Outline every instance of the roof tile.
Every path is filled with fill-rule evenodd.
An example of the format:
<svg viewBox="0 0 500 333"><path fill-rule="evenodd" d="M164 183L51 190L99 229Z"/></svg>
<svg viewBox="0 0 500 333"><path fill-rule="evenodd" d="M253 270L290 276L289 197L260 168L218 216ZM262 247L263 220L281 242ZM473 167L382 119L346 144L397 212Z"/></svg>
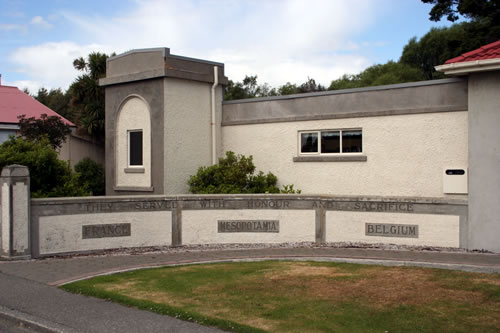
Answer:
<svg viewBox="0 0 500 333"><path fill-rule="evenodd" d="M21 91L17 87L7 86L0 86L0 123L7 123L18 124L18 116L25 114L27 118L32 117L38 118L43 114L47 114L47 116L59 116L63 122L71 126L75 125L35 99Z"/></svg>
<svg viewBox="0 0 500 333"><path fill-rule="evenodd" d="M446 64L473 61L480 60L495 59L500 58L500 39L498 41L485 45L475 50L464 53L457 57L448 60L444 63Z"/></svg>

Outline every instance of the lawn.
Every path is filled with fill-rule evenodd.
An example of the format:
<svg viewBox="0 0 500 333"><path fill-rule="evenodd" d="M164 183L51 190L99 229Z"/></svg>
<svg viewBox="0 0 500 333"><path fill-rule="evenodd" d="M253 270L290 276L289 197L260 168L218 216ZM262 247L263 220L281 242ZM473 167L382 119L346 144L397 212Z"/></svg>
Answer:
<svg viewBox="0 0 500 333"><path fill-rule="evenodd" d="M472 273L434 269L410 267L396 267L318 262L274 261L230 263L179 266L140 270L93 278L61 286L68 291L108 299L124 304L236 332L460 332L500 332L500 275Z"/></svg>

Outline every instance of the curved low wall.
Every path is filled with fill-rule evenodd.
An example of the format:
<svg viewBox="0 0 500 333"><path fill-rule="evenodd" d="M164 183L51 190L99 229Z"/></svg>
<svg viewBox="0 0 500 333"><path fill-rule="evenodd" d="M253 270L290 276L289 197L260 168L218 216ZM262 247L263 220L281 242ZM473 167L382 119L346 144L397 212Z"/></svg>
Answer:
<svg viewBox="0 0 500 333"><path fill-rule="evenodd" d="M346 197L299 195L185 195L181 196L149 196L31 199L31 252L34 257L125 247L156 246L178 246L190 244L242 243L326 242L355 241L370 243L387 243L455 247L466 247L463 240L467 229L467 201L427 198Z"/></svg>

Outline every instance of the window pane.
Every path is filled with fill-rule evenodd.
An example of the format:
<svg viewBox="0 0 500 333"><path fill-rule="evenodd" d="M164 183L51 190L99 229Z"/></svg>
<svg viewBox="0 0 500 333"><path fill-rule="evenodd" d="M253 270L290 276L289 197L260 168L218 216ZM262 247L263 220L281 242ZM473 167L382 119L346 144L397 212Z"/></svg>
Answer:
<svg viewBox="0 0 500 333"><path fill-rule="evenodd" d="M305 153L318 152L318 134L316 133L301 133L301 153Z"/></svg>
<svg viewBox="0 0 500 333"><path fill-rule="evenodd" d="M342 152L345 153L349 153L362 152L362 131L360 130L353 130L351 131L343 131L342 134Z"/></svg>
<svg viewBox="0 0 500 333"><path fill-rule="evenodd" d="M340 135L339 131L324 131L322 132L321 133L321 153L339 153L340 151Z"/></svg>
<svg viewBox="0 0 500 333"><path fill-rule="evenodd" d="M136 165L138 166L143 165L143 135L142 131L136 131L132 132L129 132L129 145L130 143L129 152L130 156L129 157L130 165L132 166Z"/></svg>

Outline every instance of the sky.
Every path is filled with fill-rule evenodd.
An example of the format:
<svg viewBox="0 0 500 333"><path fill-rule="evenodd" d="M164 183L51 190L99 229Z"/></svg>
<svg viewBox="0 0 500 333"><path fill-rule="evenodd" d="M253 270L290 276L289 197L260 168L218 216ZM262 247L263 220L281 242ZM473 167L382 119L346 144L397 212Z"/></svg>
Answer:
<svg viewBox="0 0 500 333"><path fill-rule="evenodd" d="M171 54L225 63L225 76L234 81L240 81L247 75L257 75L259 84L266 83L276 87L289 82L299 84L311 78L326 86L344 74L355 74L372 65L398 60L405 45L411 37L420 38L433 27L450 26L448 21L432 22L427 19L432 6L417 0L205 0L83 0L0 0L0 64L1 84L27 88L33 93L42 87L67 89L73 80L80 74L72 65L74 59L87 56L90 52L119 53L141 48L169 47Z"/></svg>

